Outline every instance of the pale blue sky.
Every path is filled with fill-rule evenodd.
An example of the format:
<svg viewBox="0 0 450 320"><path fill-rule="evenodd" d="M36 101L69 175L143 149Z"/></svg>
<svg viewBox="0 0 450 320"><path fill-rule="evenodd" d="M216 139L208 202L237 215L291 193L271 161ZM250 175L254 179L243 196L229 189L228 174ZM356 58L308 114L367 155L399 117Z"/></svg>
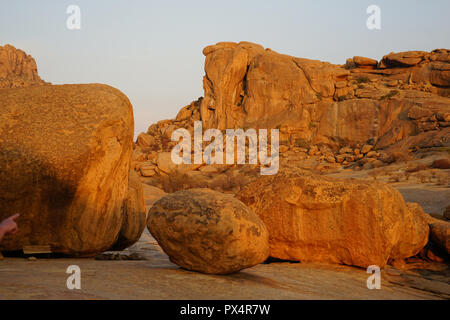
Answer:
<svg viewBox="0 0 450 320"><path fill-rule="evenodd" d="M136 132L145 131L150 124L158 120L174 117L180 108L203 94L202 83L204 57L202 53L203 47L221 41L249 41L259 43L276 51L300 57L324 60L341 64L349 57L356 55L366 56L378 59L391 51L424 50L428 51L437 48L450 48L450 0L418 1L405 0L385 1L376 0L312 1L266 1L262 0L190 1L91 0L87 1L41 0L16 0L12 1L0 0L0 46L8 43L29 53L36 59L39 73L44 80L57 84L70 83L106 83L123 91L130 99L134 107ZM81 30L71 31L66 28L66 9L71 3L81 7ZM366 25L366 7L376 3L381 9L381 30L367 30Z"/></svg>

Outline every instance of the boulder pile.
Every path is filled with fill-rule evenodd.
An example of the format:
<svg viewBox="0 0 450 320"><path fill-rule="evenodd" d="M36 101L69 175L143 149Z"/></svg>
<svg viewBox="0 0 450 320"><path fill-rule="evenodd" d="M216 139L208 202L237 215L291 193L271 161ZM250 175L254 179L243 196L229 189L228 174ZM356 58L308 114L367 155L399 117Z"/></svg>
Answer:
<svg viewBox="0 0 450 320"><path fill-rule="evenodd" d="M281 54L257 44L246 42L221 42L203 49L205 57L204 96L181 109L175 119L158 121L138 136L133 156L133 167L141 176L148 177L167 173L157 162L159 152L169 152L176 142L170 141L172 132L178 128L186 128L192 135L194 121L202 121L203 129L215 128L223 130L229 128L277 128L280 133L280 154L282 158L295 159L313 157L325 164L362 169L377 168L397 160L391 156L393 152L409 153L428 148L450 148L450 50L437 49L430 52L414 51L388 54L379 61L369 58L356 56L347 60L346 64L338 65ZM199 170L191 166L182 170Z"/></svg>

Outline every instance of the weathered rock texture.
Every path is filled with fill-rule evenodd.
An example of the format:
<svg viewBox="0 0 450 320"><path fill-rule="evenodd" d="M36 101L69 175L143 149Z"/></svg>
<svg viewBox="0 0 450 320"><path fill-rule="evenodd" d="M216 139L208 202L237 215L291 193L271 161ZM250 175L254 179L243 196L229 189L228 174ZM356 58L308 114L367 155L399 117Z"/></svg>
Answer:
<svg viewBox="0 0 450 320"><path fill-rule="evenodd" d="M191 189L170 194L157 201L149 211L147 223L149 230L169 257L171 261L184 268L205 273L216 274L229 274L255 265L264 261L268 255L268 234L265 226L255 213L234 197L207 189Z"/></svg>
<svg viewBox="0 0 450 320"><path fill-rule="evenodd" d="M23 246L36 245L49 245L53 251L75 255L93 255L109 248L116 242L124 220L124 206L128 211L129 173L133 134L133 120L132 107L127 97L118 90L106 85L91 84L87 85L72 85L42 86L0 90L0 208L0 220L16 212L21 213L18 223L20 227L16 235L7 239L0 244L0 250L21 250ZM135 196L130 197L138 202Z"/></svg>
<svg viewBox="0 0 450 320"><path fill-rule="evenodd" d="M220 43L204 48L205 61L204 94L200 107L200 116L206 128L281 128L282 139L296 140L303 139L315 144L322 143L334 146L353 145L375 141L377 147L386 147L410 135L415 135L425 131L442 130L447 137L444 142L448 144L450 107L450 65L449 50L436 50L432 52L410 52L385 55L378 69L375 60L361 57L353 57L354 64L347 68L329 63L284 55L248 42L235 43ZM423 110L419 117L408 117L408 111L414 108Z"/></svg>
<svg viewBox="0 0 450 320"><path fill-rule="evenodd" d="M416 255L427 243L429 230L423 214L408 209L400 193L386 184L348 180L340 180L322 177L297 174L279 174L261 178L244 188L237 197L257 213L267 226L269 232L270 256L282 259L336 263L365 267L372 265L384 266L389 262Z"/></svg>
<svg viewBox="0 0 450 320"><path fill-rule="evenodd" d="M409 153L431 148L440 149L450 148L450 66L449 49L437 49L430 52L415 51L388 54L380 60L357 56L348 59L346 65L338 65L281 54L249 42L223 42L204 48L205 61L204 95L181 109L175 119L159 121L149 127L147 132L138 136L132 167L145 177L168 174L166 162L158 160L160 152L169 152L177 142L170 141L172 132L178 128L186 128L193 136L193 122L202 120L204 129L215 128L280 128L280 160L314 157L323 162L358 169L376 168L405 158ZM179 166L180 171L196 170L195 166ZM361 151L365 145L371 147L370 151Z"/></svg>
<svg viewBox="0 0 450 320"><path fill-rule="evenodd" d="M117 239L111 250L122 250L132 245L138 241L146 225L146 207L144 197L143 187L138 175L134 170L130 170L128 182L128 196L122 208L123 212L123 219L122 226Z"/></svg>
<svg viewBox="0 0 450 320"><path fill-rule="evenodd" d="M5 45L4 47L0 46L0 88L7 88L26 87L45 84L45 82L39 77L35 60L31 56L26 54L25 52L10 45Z"/></svg>

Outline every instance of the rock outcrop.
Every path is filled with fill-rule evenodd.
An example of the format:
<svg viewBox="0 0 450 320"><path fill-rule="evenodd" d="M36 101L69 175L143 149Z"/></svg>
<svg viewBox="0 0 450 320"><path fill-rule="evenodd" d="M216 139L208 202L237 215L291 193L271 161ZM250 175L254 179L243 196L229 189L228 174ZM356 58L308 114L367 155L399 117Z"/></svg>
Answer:
<svg viewBox="0 0 450 320"><path fill-rule="evenodd" d="M280 259L337 263L365 267L372 265L384 266L389 263L416 255L427 243L429 230L424 215L407 207L400 193L396 190L382 183L351 180L343 180L299 174L280 174L263 177L251 183L236 196L256 212L266 225L269 233L270 256Z"/></svg>
<svg viewBox="0 0 450 320"><path fill-rule="evenodd" d="M430 53L422 52L409 52L386 55L377 67L376 60L354 56L352 65L341 66L319 61L299 58L281 54L252 43L241 42L237 43L220 43L204 48L205 61L204 94L199 111L205 128L280 128L282 135L281 140L288 140L292 143L301 138L313 144L325 144L336 147L374 142L378 148L391 145L407 136L430 130L445 130L448 137L450 130L447 119L450 114L450 65L449 50L436 50ZM409 119L403 115L413 108L420 108L425 111L420 117Z"/></svg>
<svg viewBox="0 0 450 320"><path fill-rule="evenodd" d="M35 60L29 55L28 55L23 51L7 44L4 47L0 46L0 88L9 88L26 87L47 84L38 76L37 66Z"/></svg>
<svg viewBox="0 0 450 320"><path fill-rule="evenodd" d="M0 89L0 208L0 220L17 212L22 213L18 221L20 228L15 236L4 240L0 245L0 250L22 250L23 246L47 245L54 252L80 256L89 256L108 249L117 241L124 222L129 223L132 212L140 212L141 200L138 191L133 189L133 184L129 184L129 175L133 134L133 118L132 107L127 97L118 90L106 85L91 84L83 85L33 86L28 88Z"/></svg>
<svg viewBox="0 0 450 320"><path fill-rule="evenodd" d="M448 77L450 66L449 49L437 49L430 52L415 51L388 54L379 61L370 58L357 56L348 59L345 65L338 65L281 54L249 42L222 42L203 49L205 57L204 96L183 107L173 120L163 120L151 125L146 132L139 135L133 159L133 168L145 177L150 177L167 174L167 170L159 168L159 164L167 165L157 159L160 152L169 152L176 142L170 141L171 133L178 128L186 128L192 135L194 121L202 121L203 129L252 128L278 128L280 132L280 156L292 160L315 157L325 165L330 164L358 169L368 169L376 168L398 161L412 153L424 149L450 148L450 81ZM197 170L192 166L184 166L180 171ZM371 147L370 151L362 151L365 145Z"/></svg>
<svg viewBox="0 0 450 320"><path fill-rule="evenodd" d="M157 201L149 211L147 223L149 230L169 257L172 262L186 269L212 274L229 274L255 265L264 261L268 255L268 234L265 226L255 213L234 197L207 189L191 189L167 195Z"/></svg>

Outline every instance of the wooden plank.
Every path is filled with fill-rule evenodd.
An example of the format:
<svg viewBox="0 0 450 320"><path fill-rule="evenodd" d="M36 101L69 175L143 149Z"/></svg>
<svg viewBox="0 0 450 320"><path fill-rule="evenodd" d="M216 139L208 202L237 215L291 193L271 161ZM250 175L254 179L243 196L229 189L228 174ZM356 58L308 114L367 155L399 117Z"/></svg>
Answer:
<svg viewBox="0 0 450 320"><path fill-rule="evenodd" d="M24 246L23 249L23 253L26 254L36 254L47 253L51 253L51 247L48 245L38 245L33 246Z"/></svg>

